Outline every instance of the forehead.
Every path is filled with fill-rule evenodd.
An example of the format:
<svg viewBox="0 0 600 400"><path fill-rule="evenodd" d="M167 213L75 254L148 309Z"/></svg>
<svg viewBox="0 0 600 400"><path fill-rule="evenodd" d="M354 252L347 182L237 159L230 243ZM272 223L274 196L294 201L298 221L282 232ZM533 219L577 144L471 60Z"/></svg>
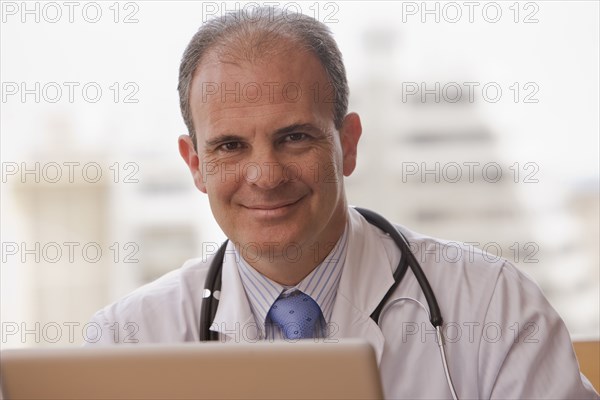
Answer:
<svg viewBox="0 0 600 400"><path fill-rule="evenodd" d="M296 47L290 47L277 50L251 61L229 56L224 56L215 51L210 52L195 71L190 92L190 104L197 136L205 135L225 129L242 121L246 123L259 122L275 129L287 123L313 122L317 119L333 119L333 89L328 81L326 73L319 60L312 52Z"/></svg>

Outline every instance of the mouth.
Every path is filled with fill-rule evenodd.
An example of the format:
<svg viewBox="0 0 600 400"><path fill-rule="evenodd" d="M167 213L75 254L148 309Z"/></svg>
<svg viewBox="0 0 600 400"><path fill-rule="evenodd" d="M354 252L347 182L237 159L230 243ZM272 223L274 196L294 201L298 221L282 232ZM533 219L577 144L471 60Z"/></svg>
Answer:
<svg viewBox="0 0 600 400"><path fill-rule="evenodd" d="M289 212L304 199L305 195L299 198L294 200L289 200L273 203L261 203L249 205L243 205L244 208L250 211L258 216L269 217L277 217L286 215Z"/></svg>

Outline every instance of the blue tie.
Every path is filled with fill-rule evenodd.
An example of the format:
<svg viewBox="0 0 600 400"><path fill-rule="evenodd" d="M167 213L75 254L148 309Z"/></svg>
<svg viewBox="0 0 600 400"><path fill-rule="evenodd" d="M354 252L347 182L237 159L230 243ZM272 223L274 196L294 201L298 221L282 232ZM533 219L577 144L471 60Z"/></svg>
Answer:
<svg viewBox="0 0 600 400"><path fill-rule="evenodd" d="M312 338L316 336L320 336L316 330L322 314L319 305L309 296L300 291L297 291L286 297L279 297L273 304L267 316L276 325L280 327L285 339L299 339Z"/></svg>

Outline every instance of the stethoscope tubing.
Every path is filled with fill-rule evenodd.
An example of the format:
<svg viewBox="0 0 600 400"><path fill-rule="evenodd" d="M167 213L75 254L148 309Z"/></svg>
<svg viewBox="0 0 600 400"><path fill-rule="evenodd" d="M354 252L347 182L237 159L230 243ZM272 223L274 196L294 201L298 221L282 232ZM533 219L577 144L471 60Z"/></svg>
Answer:
<svg viewBox="0 0 600 400"><path fill-rule="evenodd" d="M443 320L437 300L426 276L419 263L411 250L407 239L401 232L382 216L370 210L356 207L355 210L361 214L369 223L379 228L392 238L401 251L400 261L394 273L394 282L371 315L372 319L378 324L383 309L386 303L391 297L402 280L410 267L422 290L428 305L430 321L438 334L438 344L447 381L453 399L458 399L454 385L451 378L448 366L443 337L440 333L440 328L443 324ZM222 266L226 249L229 241L225 240L216 253L210 265L206 280L201 307L199 338L203 341L214 341L219 339L218 332L209 330L217 311L221 288Z"/></svg>

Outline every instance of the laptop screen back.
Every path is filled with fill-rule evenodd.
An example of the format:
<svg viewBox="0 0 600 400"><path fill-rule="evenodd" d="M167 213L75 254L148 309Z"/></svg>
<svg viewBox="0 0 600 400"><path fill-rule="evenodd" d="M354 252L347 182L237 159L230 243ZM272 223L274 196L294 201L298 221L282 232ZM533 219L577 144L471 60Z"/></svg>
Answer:
<svg viewBox="0 0 600 400"><path fill-rule="evenodd" d="M373 349L365 342L352 340L335 343L316 342L308 340L291 343L283 341L242 344L205 343L141 345L87 348L49 349L19 349L2 351L0 375L2 391L5 399L131 399L254 398L258 399L315 398L323 399L382 398L380 379Z"/></svg>

